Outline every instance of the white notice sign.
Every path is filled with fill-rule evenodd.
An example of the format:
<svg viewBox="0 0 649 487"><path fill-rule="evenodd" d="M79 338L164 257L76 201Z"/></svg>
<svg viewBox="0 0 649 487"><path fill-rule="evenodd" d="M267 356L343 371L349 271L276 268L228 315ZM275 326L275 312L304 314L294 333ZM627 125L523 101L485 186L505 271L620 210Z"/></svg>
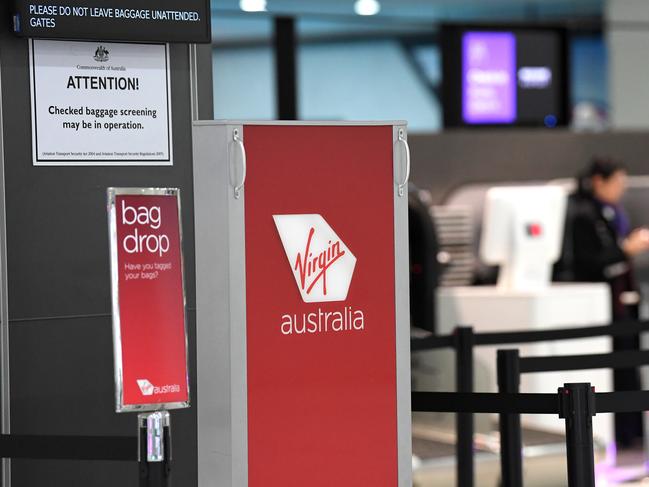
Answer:
<svg viewBox="0 0 649 487"><path fill-rule="evenodd" d="M168 46L163 44L129 44L121 43L30 40L33 165L172 165L171 115Z"/></svg>

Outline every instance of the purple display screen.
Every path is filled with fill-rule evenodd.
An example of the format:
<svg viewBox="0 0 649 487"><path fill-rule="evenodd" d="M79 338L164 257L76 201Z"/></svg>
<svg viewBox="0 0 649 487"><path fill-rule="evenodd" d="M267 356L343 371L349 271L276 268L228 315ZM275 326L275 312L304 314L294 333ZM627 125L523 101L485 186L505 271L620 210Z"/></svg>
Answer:
<svg viewBox="0 0 649 487"><path fill-rule="evenodd" d="M510 32L468 32L463 35L462 42L462 112L464 122L468 124L502 124L511 123L516 120L517 85L516 80L516 40L514 34Z"/></svg>

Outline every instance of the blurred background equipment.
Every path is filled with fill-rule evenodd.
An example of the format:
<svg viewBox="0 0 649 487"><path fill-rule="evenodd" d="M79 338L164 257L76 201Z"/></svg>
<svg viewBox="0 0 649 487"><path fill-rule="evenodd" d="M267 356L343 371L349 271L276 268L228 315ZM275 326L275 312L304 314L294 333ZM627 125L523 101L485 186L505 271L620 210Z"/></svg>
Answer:
<svg viewBox="0 0 649 487"><path fill-rule="evenodd" d="M540 186L493 188L488 191L484 214L483 231L480 252L483 261L492 265L500 264L498 287L504 291L533 291L547 288L551 281L553 264L561 257L566 201L566 196L562 188L547 185Z"/></svg>

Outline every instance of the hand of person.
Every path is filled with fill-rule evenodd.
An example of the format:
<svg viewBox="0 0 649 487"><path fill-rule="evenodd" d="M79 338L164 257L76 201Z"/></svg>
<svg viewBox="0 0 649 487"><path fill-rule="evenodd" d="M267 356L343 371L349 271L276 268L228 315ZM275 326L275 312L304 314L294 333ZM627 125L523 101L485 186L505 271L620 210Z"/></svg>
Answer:
<svg viewBox="0 0 649 487"><path fill-rule="evenodd" d="M635 256L649 250L649 229L643 228L639 228L632 231L623 243L623 249L626 254L630 256Z"/></svg>

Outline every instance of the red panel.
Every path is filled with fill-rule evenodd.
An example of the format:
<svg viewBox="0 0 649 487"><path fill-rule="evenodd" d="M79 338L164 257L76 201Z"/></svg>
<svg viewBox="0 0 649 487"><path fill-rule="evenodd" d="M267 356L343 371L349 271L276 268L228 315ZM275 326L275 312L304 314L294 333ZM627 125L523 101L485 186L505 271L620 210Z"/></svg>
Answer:
<svg viewBox="0 0 649 487"><path fill-rule="evenodd" d="M118 276L122 350L124 405L135 405L169 403L188 401L185 337L185 324L178 203L176 196L117 195L116 200ZM150 386L145 383L138 385L138 381L147 381Z"/></svg>
<svg viewBox="0 0 649 487"><path fill-rule="evenodd" d="M377 487L398 485L395 326L393 172L393 127L245 126L244 135L249 167L245 190L247 309L249 487L284 487L308 485L314 487ZM358 260L345 302L306 303L302 298L272 215L320 214ZM296 315L301 325L303 314L340 311L350 308L364 313L364 329L284 335L281 329L283 315Z"/></svg>

